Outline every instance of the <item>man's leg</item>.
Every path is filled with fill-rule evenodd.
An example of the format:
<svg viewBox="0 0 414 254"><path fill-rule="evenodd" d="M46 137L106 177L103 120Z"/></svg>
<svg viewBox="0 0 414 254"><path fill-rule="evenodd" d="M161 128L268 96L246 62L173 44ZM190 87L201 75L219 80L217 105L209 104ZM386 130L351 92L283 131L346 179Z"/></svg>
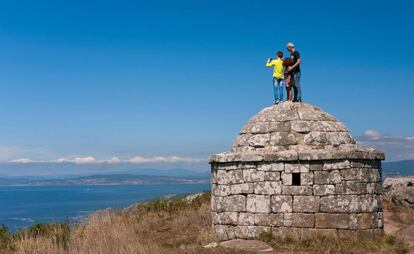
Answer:
<svg viewBox="0 0 414 254"><path fill-rule="evenodd" d="M292 101L295 102L297 99L298 90L297 89L296 84L293 84L292 87L293 97Z"/></svg>
<svg viewBox="0 0 414 254"><path fill-rule="evenodd" d="M273 78L273 82L274 94L274 101L275 103L278 99L277 94L277 87L278 83L276 78Z"/></svg>
<svg viewBox="0 0 414 254"><path fill-rule="evenodd" d="M297 96L297 100L301 101L302 99L302 93L300 81L301 74L302 73L298 72L294 74L295 80L295 85L297 92L296 91Z"/></svg>

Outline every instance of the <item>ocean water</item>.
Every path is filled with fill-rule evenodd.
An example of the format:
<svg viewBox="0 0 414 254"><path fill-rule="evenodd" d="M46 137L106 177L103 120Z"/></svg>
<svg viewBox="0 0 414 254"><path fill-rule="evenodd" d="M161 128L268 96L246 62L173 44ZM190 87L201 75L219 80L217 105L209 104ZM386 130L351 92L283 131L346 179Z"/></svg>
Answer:
<svg viewBox="0 0 414 254"><path fill-rule="evenodd" d="M206 183L200 184L161 184L139 185L92 185L86 186L24 186L0 187L0 224L6 224L12 232L20 228L39 222L45 223L67 220L73 222L78 220L99 209L109 208L119 208L126 207L139 201L147 200L156 198L170 194L186 194L208 190L210 189L210 184Z"/></svg>

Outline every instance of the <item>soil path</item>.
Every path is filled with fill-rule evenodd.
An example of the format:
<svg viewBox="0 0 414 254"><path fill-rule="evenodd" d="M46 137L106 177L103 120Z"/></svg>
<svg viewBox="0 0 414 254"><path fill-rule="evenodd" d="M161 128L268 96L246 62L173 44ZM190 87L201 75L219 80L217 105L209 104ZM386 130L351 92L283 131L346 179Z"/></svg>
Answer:
<svg viewBox="0 0 414 254"><path fill-rule="evenodd" d="M403 224L393 219L395 217L392 211L385 209L384 212L384 229L385 233L393 235L397 238L402 240L408 244L409 251L407 252L410 254L414 254L414 225L411 225Z"/></svg>

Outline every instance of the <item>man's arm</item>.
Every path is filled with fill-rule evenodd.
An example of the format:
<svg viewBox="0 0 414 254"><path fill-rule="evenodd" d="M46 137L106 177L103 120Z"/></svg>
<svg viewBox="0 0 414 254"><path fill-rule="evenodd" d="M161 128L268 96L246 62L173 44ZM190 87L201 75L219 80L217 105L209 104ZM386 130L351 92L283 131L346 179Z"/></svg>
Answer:
<svg viewBox="0 0 414 254"><path fill-rule="evenodd" d="M301 63L301 60L302 59L298 58L296 63L290 67L289 66L289 71L295 68Z"/></svg>

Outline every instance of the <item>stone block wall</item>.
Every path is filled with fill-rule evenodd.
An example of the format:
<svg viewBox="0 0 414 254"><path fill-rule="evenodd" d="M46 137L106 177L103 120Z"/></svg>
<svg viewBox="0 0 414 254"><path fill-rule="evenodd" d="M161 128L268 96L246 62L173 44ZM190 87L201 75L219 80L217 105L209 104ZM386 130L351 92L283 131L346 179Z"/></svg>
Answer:
<svg viewBox="0 0 414 254"><path fill-rule="evenodd" d="M269 231L277 235L291 235L295 237L304 237L317 234L326 234L340 237L347 236L356 236L362 234L379 234L383 232L383 210L381 180L381 160L355 160L345 159L341 160L282 162L221 162L212 163L212 198L211 202L214 233L222 240L240 238L245 239L258 237L262 231ZM292 173L300 173L300 186L292 185Z"/></svg>

